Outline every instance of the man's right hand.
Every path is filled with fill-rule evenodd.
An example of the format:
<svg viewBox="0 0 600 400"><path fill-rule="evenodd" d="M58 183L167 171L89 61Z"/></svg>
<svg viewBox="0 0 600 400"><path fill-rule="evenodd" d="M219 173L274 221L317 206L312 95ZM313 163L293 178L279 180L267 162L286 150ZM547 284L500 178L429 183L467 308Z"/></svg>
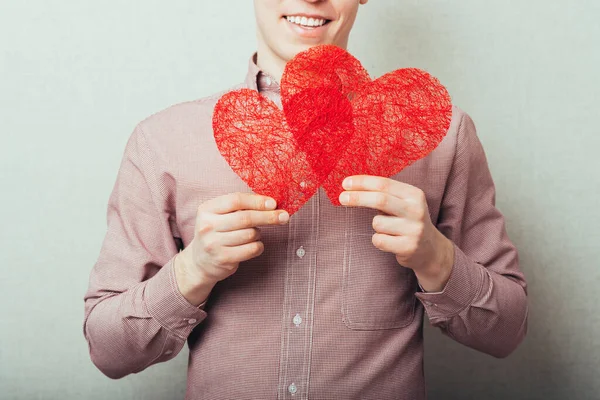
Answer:
<svg viewBox="0 0 600 400"><path fill-rule="evenodd" d="M198 207L195 225L194 237L190 244L176 256L175 265L177 281L180 291L189 302L195 305L201 304L208 296L215 284L236 272L240 262L255 258L264 252L264 245L261 241L260 226L287 224L290 215L284 210L276 210L276 202L272 198L251 193L235 193L218 197L205 202Z"/></svg>

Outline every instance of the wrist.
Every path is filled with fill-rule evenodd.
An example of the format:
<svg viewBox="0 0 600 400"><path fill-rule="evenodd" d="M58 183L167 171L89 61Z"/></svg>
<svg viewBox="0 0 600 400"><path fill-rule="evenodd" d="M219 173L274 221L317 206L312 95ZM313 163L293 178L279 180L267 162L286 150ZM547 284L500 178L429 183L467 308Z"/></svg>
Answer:
<svg viewBox="0 0 600 400"><path fill-rule="evenodd" d="M182 295L194 306L198 306L206 300L217 282L209 279L197 268L192 268L192 264L188 257L188 254L185 249L176 255L174 262L175 274L178 287Z"/></svg>
<svg viewBox="0 0 600 400"><path fill-rule="evenodd" d="M415 271L420 284L423 289L428 292L441 292L445 287L450 277L454 261L454 247L452 242L440 233L441 238L440 243L437 247L439 250L436 254L435 260L426 267L419 271Z"/></svg>

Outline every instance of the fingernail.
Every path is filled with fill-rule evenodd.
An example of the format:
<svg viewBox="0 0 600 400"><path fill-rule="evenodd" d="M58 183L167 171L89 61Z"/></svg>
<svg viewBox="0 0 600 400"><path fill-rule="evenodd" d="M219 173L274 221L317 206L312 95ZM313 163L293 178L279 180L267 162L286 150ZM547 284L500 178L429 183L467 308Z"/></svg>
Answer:
<svg viewBox="0 0 600 400"><path fill-rule="evenodd" d="M282 212L284 213L279 214L279 221L282 223L288 222L289 218L289 214L286 212Z"/></svg>
<svg viewBox="0 0 600 400"><path fill-rule="evenodd" d="M340 203L345 204L349 202L349 194L347 193L342 193L340 196Z"/></svg>
<svg viewBox="0 0 600 400"><path fill-rule="evenodd" d="M267 199L265 203L265 207L268 209L274 209L276 207L276 203L275 200L271 199Z"/></svg>
<svg viewBox="0 0 600 400"><path fill-rule="evenodd" d="M352 186L352 180L351 178L347 178L343 181L342 186L346 189L350 189Z"/></svg>

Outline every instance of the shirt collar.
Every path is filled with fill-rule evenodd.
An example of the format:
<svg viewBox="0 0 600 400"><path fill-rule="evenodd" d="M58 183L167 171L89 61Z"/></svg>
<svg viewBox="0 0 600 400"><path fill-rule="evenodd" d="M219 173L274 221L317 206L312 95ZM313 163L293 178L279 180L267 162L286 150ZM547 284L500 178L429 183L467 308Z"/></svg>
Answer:
<svg viewBox="0 0 600 400"><path fill-rule="evenodd" d="M250 89L259 91L260 92L266 91L273 92L279 92L280 89L279 84L274 78L259 68L256 62L257 58L257 51L250 57L248 65L248 70L245 81L246 86Z"/></svg>

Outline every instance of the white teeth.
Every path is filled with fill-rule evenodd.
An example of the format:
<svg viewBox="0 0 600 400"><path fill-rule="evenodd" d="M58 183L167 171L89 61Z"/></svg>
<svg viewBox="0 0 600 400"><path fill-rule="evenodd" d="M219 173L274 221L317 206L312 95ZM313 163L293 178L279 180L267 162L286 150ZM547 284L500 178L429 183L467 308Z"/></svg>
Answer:
<svg viewBox="0 0 600 400"><path fill-rule="evenodd" d="M289 22L306 27L318 27L323 25L328 21L324 19L319 19L311 18L296 16L287 16L286 18Z"/></svg>

